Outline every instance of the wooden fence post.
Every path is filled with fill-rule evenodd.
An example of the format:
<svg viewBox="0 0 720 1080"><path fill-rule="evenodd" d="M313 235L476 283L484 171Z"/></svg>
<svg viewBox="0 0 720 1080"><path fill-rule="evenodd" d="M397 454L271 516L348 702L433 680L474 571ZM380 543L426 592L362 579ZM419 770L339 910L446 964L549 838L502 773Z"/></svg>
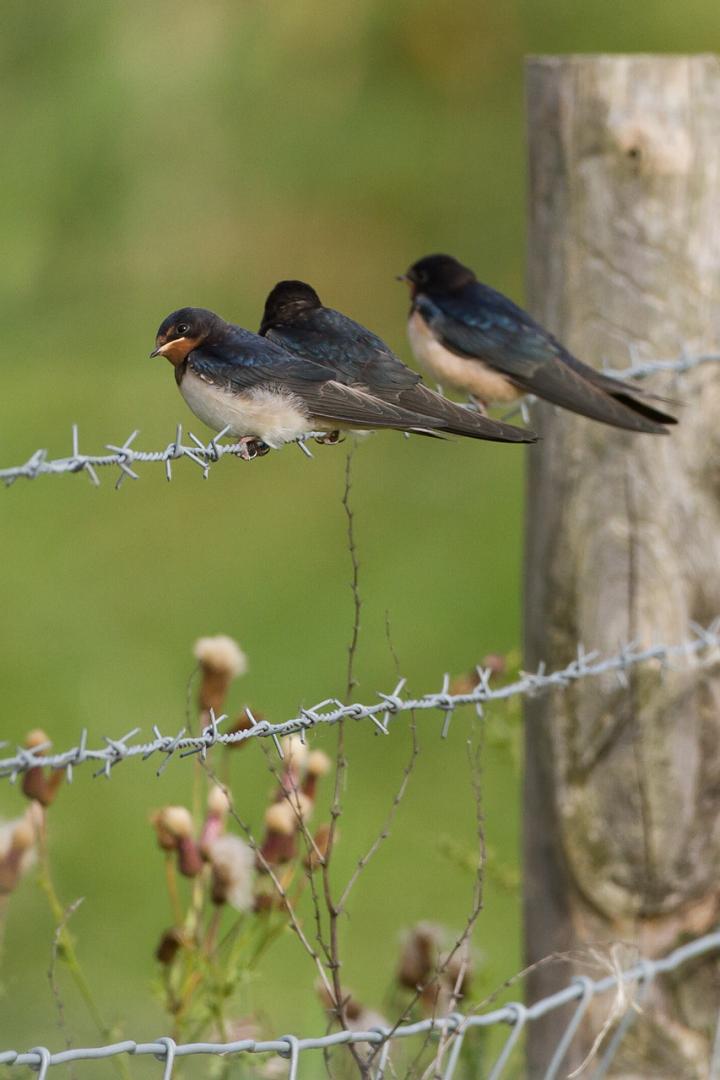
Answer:
<svg viewBox="0 0 720 1080"><path fill-rule="evenodd" d="M720 63L716 56L597 56L532 57L527 64L527 107L530 169L529 306L533 314L587 363L627 367L634 345L644 358L668 358L720 345ZM612 674L527 703L524 830L526 958L531 964L556 951L623 940L651 958L717 925L720 914L720 676L718 666L689 661L677 671L648 666L628 671L625 686ZM674 643L687 637L691 620L704 625L720 613L720 369L708 364L680 377L655 376L646 387L681 402L679 427L667 438L624 433L543 405L535 406L533 421L544 441L529 454L525 581L526 665L565 666L579 646L611 653L626 641ZM705 1077L710 1029L720 1006L718 962L710 959L654 985L612 1068L612 1076ZM566 1010L531 1026L528 1076L541 1077L568 1019ZM528 1002L557 989L573 974L600 973L579 958L540 966L528 978ZM560 1076L579 1065L608 1014L609 999L594 1004Z"/></svg>

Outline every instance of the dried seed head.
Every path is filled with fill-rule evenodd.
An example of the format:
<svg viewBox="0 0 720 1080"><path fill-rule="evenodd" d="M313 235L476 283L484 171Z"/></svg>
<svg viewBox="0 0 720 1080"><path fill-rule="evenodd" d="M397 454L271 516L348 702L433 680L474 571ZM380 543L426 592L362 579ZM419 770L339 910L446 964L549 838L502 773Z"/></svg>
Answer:
<svg viewBox="0 0 720 1080"><path fill-rule="evenodd" d="M297 771L302 770L309 756L309 752L307 746L299 735L295 734L291 734L283 737L280 741L283 753L283 761L286 768L292 768Z"/></svg>
<svg viewBox="0 0 720 1080"><path fill-rule="evenodd" d="M323 824L317 830L313 838L313 845L308 852L304 861L305 868L313 872L320 867L327 856L330 837L330 824ZM333 846L339 841L339 833L336 829L333 841Z"/></svg>
<svg viewBox="0 0 720 1080"><path fill-rule="evenodd" d="M425 983L436 967L442 933L440 928L428 922L421 922L411 929L403 942L397 974L398 983L412 990Z"/></svg>
<svg viewBox="0 0 720 1080"><path fill-rule="evenodd" d="M209 789L207 800L207 807L210 814L222 818L226 817L230 808L230 802L226 791L222 786L215 784Z"/></svg>
<svg viewBox="0 0 720 1080"><path fill-rule="evenodd" d="M170 965L173 961L178 951L184 944L182 932L176 928L171 928L163 933L156 949L155 954L156 959L163 965Z"/></svg>
<svg viewBox="0 0 720 1080"><path fill-rule="evenodd" d="M503 675L507 668L507 659L504 655L496 653L490 653L483 658L479 667L490 672L491 676Z"/></svg>
<svg viewBox="0 0 720 1080"><path fill-rule="evenodd" d="M22 817L6 822L0 822L0 895L8 894L16 888L21 878L31 867L35 861L36 855L35 844L37 835L32 813L28 812Z"/></svg>
<svg viewBox="0 0 720 1080"><path fill-rule="evenodd" d="M295 833L297 826L297 817L289 801L285 798L280 801L270 805L265 812L265 824L270 832L291 836Z"/></svg>
<svg viewBox="0 0 720 1080"><path fill-rule="evenodd" d="M439 966L444 968L443 978L452 994L457 991L457 997L463 997L468 994L474 970L472 951L469 940L466 939L459 948L455 949L452 953L443 953L439 959Z"/></svg>
<svg viewBox="0 0 720 1080"><path fill-rule="evenodd" d="M22 776L22 791L26 797L46 807L53 802L63 777L62 771L52 771L47 774L40 765L29 768ZM35 751L38 756L42 756L51 743L50 739L42 729L33 729L26 734L24 744L27 749Z"/></svg>
<svg viewBox="0 0 720 1080"><path fill-rule="evenodd" d="M203 669L225 677L230 680L245 674L248 669L247 657L236 641L227 635L217 635L204 637L197 639L194 646L193 653Z"/></svg>
<svg viewBox="0 0 720 1080"><path fill-rule="evenodd" d="M267 870L264 864L277 865L287 863L293 859L297 853L297 839L298 819L295 811L286 798L268 806L265 815L265 820L267 831L257 859L257 868L262 871Z"/></svg>
<svg viewBox="0 0 720 1080"><path fill-rule="evenodd" d="M177 848L180 840L191 836L193 827L191 813L184 807L171 805L162 808L151 816L151 821L156 830L159 846L165 850L173 850Z"/></svg>
<svg viewBox="0 0 720 1080"><path fill-rule="evenodd" d="M307 773L312 776L321 777L327 775L332 766L332 762L329 756L322 750L316 749L311 752L308 757L306 768Z"/></svg>
<svg viewBox="0 0 720 1080"><path fill-rule="evenodd" d="M308 821L312 814L314 806L313 800L301 791L293 791L286 796L285 800L290 806L295 820L296 828L298 827L300 821L304 822Z"/></svg>
<svg viewBox="0 0 720 1080"><path fill-rule="evenodd" d="M451 680L449 688L451 695L470 694L479 684L480 680L476 670L471 672L457 676Z"/></svg>
<svg viewBox="0 0 720 1080"><path fill-rule="evenodd" d="M200 665L202 672L202 680L199 692L199 703L201 708L207 711L213 709L216 713L220 713L231 682L235 678L246 673L248 665L246 656L237 643L230 637L223 635L212 637L205 637L197 640L194 647L194 655Z"/></svg>
<svg viewBox="0 0 720 1080"><path fill-rule="evenodd" d="M39 728L33 729L26 734L24 741L25 748L32 750L45 745L51 745L51 741L45 731Z"/></svg>
<svg viewBox="0 0 720 1080"><path fill-rule="evenodd" d="M227 903L238 911L247 912L253 910L254 898L255 855L249 845L236 835L227 834L218 838L209 849L209 858L212 868L212 898L214 903L219 904Z"/></svg>
<svg viewBox="0 0 720 1080"><path fill-rule="evenodd" d="M178 839L177 854L178 868L180 873L189 878L194 878L200 874L204 866L204 861L199 846L192 837L184 836Z"/></svg>

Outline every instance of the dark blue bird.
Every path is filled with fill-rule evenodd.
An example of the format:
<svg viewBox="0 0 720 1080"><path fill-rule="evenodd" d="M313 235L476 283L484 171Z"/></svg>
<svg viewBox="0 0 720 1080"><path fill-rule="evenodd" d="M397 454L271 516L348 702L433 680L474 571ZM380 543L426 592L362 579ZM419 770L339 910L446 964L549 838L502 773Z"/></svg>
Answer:
<svg viewBox="0 0 720 1080"><path fill-rule="evenodd" d="M268 295L259 333L308 364L323 366L333 373L333 378L363 397L388 411L388 422L377 424L369 416L358 415L355 424L335 424L363 428L380 426L395 427L423 434L454 434L495 441L520 443L536 441L534 433L490 419L446 399L423 384L419 375L402 363L382 340L366 328L339 312L323 306L315 290L308 284L298 281L280 281ZM398 423L398 411L406 417L402 423Z"/></svg>
<svg viewBox="0 0 720 1080"><path fill-rule="evenodd" d="M415 262L401 279L409 282L412 300L408 328L411 346L420 366L442 385L469 393L482 408L493 402L509 402L529 393L582 415L627 430L658 434L667 432L666 426L678 421L646 402L635 386L603 374L575 358L566 348L510 299L478 281L473 272L449 255L430 255Z"/></svg>

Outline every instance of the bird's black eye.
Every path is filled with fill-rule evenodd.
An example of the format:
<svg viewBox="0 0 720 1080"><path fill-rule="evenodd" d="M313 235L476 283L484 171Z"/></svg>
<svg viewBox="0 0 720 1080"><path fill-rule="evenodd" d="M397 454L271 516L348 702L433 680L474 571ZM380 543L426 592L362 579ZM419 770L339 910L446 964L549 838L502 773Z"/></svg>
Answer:
<svg viewBox="0 0 720 1080"><path fill-rule="evenodd" d="M179 335L184 336L188 332L190 328L188 324L184 323L181 323L176 326L176 331Z"/></svg>

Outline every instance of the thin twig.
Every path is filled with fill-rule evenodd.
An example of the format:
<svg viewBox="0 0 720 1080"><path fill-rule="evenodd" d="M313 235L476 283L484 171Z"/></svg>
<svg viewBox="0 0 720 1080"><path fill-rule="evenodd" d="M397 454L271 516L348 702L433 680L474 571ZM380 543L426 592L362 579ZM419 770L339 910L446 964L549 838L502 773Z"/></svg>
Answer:
<svg viewBox="0 0 720 1080"><path fill-rule="evenodd" d="M486 849L482 803L480 759L481 745L473 752L472 740L468 740L467 748L471 769L471 779L476 805L476 833L478 841L478 861L473 890L472 906L462 930L452 947L437 966L431 977L424 983L418 986L413 996L393 1026L387 1038L392 1038L395 1032L409 1017L417 1003L426 991L440 980L457 954L469 941L478 918L483 908L483 892L486 857ZM375 1048L370 1056L369 1062L378 1054L381 1044Z"/></svg>
<svg viewBox="0 0 720 1080"><path fill-rule="evenodd" d="M265 858L248 824L241 818L236 809L232 795L229 789L210 768L206 766L206 770L210 778L223 792L228 802L230 815L245 835L248 843L264 872L267 873L288 915L291 926L302 945L314 962L321 980L328 993L332 999L332 987L320 957L307 938L304 932L285 889L275 872L272 866Z"/></svg>
<svg viewBox="0 0 720 1080"><path fill-rule="evenodd" d="M61 946L61 938L67 926L69 920L83 902L84 898L80 897L74 901L66 908L61 920L56 927L52 943L50 964L48 968L47 975L52 995L56 1005L58 1022L58 1027L64 1036L66 1048L71 1049L73 1045L73 1041L67 1028L65 1018L65 1008L60 989L56 977L56 969L59 950Z"/></svg>
<svg viewBox="0 0 720 1080"><path fill-rule="evenodd" d="M334 900L330 877L330 872L336 839L338 822L342 814L342 793L347 764L345 748L345 721L340 721L337 734L333 794L330 812L330 823L325 854L321 864L323 894L328 915L329 955L329 965L332 977L333 991L331 997L338 1022L343 1030L349 1030L345 1011L347 1000L342 988L338 921L341 908ZM346 455L345 479L342 502L347 524L347 542L351 565L351 589L353 600L353 621L348 653L346 688L346 702L350 699L355 683L354 666L359 639L360 619L362 604L359 585L359 563L355 538L355 520L351 502L352 480L352 467L355 447L351 446ZM364 1059L353 1044L349 1044L349 1049L362 1077L367 1076L367 1069ZM325 1053L325 1069L330 1072L329 1056Z"/></svg>
<svg viewBox="0 0 720 1080"><path fill-rule="evenodd" d="M415 715L411 714L410 728L412 740L411 753L402 775L401 782L393 799L390 810L380 831L366 852L359 860L339 899L337 906L339 913L343 911L350 894L362 872L383 843L389 836L396 817L399 806L403 799L419 753L419 747L417 737L417 727Z"/></svg>

